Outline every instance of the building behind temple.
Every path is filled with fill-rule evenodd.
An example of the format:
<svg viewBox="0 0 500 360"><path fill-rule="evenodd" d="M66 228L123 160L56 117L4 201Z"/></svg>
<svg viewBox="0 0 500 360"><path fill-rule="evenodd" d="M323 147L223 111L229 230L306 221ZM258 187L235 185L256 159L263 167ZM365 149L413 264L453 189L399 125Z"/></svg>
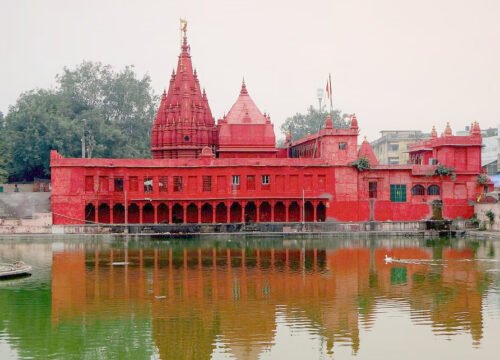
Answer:
<svg viewBox="0 0 500 360"><path fill-rule="evenodd" d="M216 122L211 113L207 93L201 86L197 73L192 64L190 48L185 33L176 69L171 75L168 91L164 91L152 131L152 159L91 159L67 158L55 151L51 151L52 185L52 208L54 224L110 223L115 224L217 224L251 222L285 223L296 222L412 220L436 218L469 218L473 213L472 203L490 184L477 183L481 169L481 130L476 122L467 136L454 136L449 125L439 137L435 129L427 140L408 147L409 163L395 165L379 164L372 148L365 138L358 149L359 120L353 114L347 128L335 128L330 117L326 117L323 128L316 133L294 141L288 135L284 148L277 148L273 125L269 115L261 112L252 99L247 84L243 82L236 101L225 116ZM446 175L440 171L444 168L451 170Z"/></svg>

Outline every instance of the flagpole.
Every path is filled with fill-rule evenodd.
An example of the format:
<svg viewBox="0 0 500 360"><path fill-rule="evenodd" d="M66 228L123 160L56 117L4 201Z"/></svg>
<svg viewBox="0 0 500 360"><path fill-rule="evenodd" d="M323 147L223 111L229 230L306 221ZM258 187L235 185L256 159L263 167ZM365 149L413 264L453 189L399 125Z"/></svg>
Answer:
<svg viewBox="0 0 500 360"><path fill-rule="evenodd" d="M331 77L331 73L329 73L329 86L330 102L330 113L332 113L333 109L333 102L332 98L333 98L332 94Z"/></svg>

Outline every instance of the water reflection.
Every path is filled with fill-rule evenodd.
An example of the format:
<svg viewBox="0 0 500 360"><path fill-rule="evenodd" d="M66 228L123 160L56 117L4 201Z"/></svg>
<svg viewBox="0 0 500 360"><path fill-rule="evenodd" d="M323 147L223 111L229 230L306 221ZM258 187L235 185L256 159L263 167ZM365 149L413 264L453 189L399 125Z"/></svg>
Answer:
<svg viewBox="0 0 500 360"><path fill-rule="evenodd" d="M204 359L226 357L240 359L272 358L277 347L293 347L292 340L298 337L312 345L309 354L326 357L348 346L352 357L362 357L363 333L374 332L382 338L385 334L374 330L380 319L408 314L412 325L426 327L434 336L446 339L467 333L472 347L480 348L485 331L483 308L488 301L498 303L498 273L493 272L499 262L477 261L478 257L496 260L498 244L490 243L478 247L476 243L434 244L411 240L398 242L399 247L390 247L391 242L361 241L340 242L332 240L319 242L255 242L163 243L119 242L69 243L53 251L49 286L44 290L12 290L8 298L0 294L0 307L5 305L15 314L2 324L0 340L5 339L17 349L19 358L34 356L27 349L38 344L21 344L30 340L49 343L45 355L66 358L83 354L89 358L121 358ZM386 264L384 258L386 254L403 261ZM498 321L500 308L487 309ZM30 334L25 328L36 328L38 335ZM290 334L282 337L284 326ZM27 310L33 314L18 314Z"/></svg>

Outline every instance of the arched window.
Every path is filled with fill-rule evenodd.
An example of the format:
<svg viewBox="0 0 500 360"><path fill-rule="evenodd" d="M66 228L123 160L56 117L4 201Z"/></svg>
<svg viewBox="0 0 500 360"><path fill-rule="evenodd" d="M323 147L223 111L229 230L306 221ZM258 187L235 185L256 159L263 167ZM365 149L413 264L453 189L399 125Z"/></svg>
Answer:
<svg viewBox="0 0 500 360"><path fill-rule="evenodd" d="M425 188L421 185L414 185L412 189L412 195L414 196L425 195Z"/></svg>
<svg viewBox="0 0 500 360"><path fill-rule="evenodd" d="M440 187L437 185L430 185L427 190L427 194L430 195L440 195Z"/></svg>

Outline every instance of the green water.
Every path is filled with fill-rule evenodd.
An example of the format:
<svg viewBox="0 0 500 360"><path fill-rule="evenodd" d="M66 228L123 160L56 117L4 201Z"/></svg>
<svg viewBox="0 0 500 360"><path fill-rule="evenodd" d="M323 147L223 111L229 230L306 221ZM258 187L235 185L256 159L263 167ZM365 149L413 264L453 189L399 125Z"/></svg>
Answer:
<svg viewBox="0 0 500 360"><path fill-rule="evenodd" d="M0 281L0 359L423 359L497 359L500 328L500 242L454 240L448 241L392 238L373 240L328 238L309 240L251 238L234 238L229 241L163 241L132 238L58 237L0 237L0 263L21 259L33 266L32 277ZM398 260L392 263L383 261L386 254Z"/></svg>

